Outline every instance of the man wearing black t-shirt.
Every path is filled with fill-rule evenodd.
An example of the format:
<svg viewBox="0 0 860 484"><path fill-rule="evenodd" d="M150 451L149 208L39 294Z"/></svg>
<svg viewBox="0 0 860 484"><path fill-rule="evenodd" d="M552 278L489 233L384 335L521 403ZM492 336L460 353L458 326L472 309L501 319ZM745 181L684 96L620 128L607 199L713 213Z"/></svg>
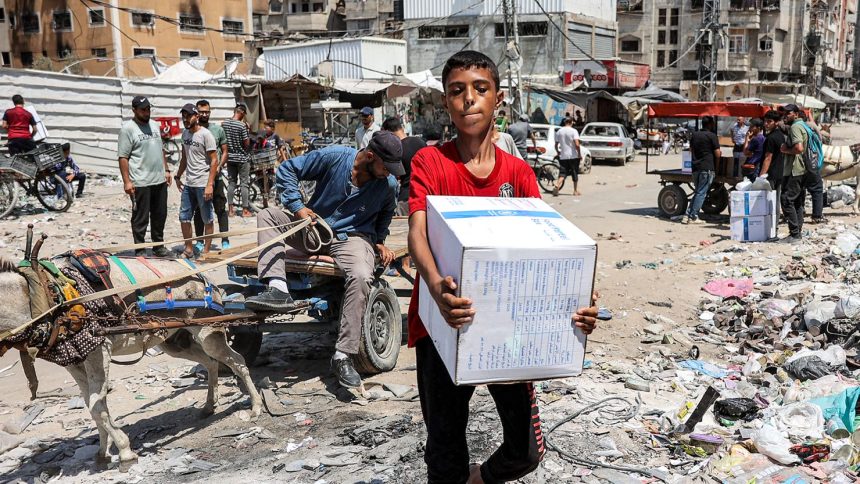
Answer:
<svg viewBox="0 0 860 484"><path fill-rule="evenodd" d="M701 129L692 133L690 144L692 159L692 168L693 182L695 187L694 194L687 213L680 221L684 224L692 223L696 224L704 223L699 217L699 212L704 202L710 187L715 177L715 163L721 156L719 141L714 131L714 119L710 116L704 116L701 121Z"/></svg>
<svg viewBox="0 0 860 484"><path fill-rule="evenodd" d="M402 162L405 172L403 176L399 177L399 182L400 186L397 201L397 208L396 215L401 216L408 216L409 185L411 173L411 161L416 152L427 145L420 137L412 136L407 136L401 122L398 118L393 117L385 120L382 125L382 130L391 132L400 139L402 147Z"/></svg>
<svg viewBox="0 0 860 484"><path fill-rule="evenodd" d="M766 176L773 190L777 191L777 200L781 200L784 170L784 158L780 148L785 142L785 136L779 126L781 119L780 114L775 110L770 110L764 117L764 126L766 135L761 172L761 176ZM780 217L780 203L777 203L777 221Z"/></svg>

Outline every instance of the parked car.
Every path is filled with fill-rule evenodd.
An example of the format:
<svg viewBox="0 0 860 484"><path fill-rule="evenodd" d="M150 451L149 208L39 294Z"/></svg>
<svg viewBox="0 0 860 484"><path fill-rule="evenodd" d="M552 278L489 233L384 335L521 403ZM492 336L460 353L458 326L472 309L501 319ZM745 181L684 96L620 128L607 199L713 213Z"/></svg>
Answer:
<svg viewBox="0 0 860 484"><path fill-rule="evenodd" d="M622 166L634 160L635 154L634 141L623 125L617 123L595 122L586 124L580 135L581 145L587 147L593 159L612 160Z"/></svg>
<svg viewBox="0 0 860 484"><path fill-rule="evenodd" d="M530 124L537 140L538 158L544 162L553 162L558 164L558 154L556 150L556 142L555 135L560 126L544 124ZM585 174L590 173L592 164L592 156L589 150L582 145L580 151L580 156L582 160L580 163L579 174ZM531 147L531 140L527 141Z"/></svg>

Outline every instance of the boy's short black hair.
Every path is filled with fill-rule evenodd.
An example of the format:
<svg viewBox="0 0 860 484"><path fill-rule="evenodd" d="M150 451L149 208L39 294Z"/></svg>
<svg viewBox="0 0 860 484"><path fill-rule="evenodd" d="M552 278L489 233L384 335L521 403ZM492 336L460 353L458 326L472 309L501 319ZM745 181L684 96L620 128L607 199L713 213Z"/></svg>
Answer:
<svg viewBox="0 0 860 484"><path fill-rule="evenodd" d="M70 151L70 143L66 142L61 145L61 148L63 152Z"/></svg>
<svg viewBox="0 0 860 484"><path fill-rule="evenodd" d="M24 99L21 95L17 94L12 96L12 101L14 105L23 105L24 103Z"/></svg>
<svg viewBox="0 0 860 484"><path fill-rule="evenodd" d="M500 87L500 78L497 66L494 61L484 54L476 51L465 50L452 55L446 62L442 72L442 83L444 88L447 89L447 79L451 71L458 68L467 69L472 67L485 69L489 70L497 91Z"/></svg>
<svg viewBox="0 0 860 484"><path fill-rule="evenodd" d="M701 118L701 126L704 127L708 126L712 126L715 124L715 120L712 116L706 115Z"/></svg>
<svg viewBox="0 0 860 484"><path fill-rule="evenodd" d="M764 119L768 119L777 122L781 121L784 117L776 110L770 110L765 114Z"/></svg>
<svg viewBox="0 0 860 484"><path fill-rule="evenodd" d="M441 140L442 136L442 132L437 126L433 125L428 125L425 129L423 134L425 139L429 141L437 140Z"/></svg>
<svg viewBox="0 0 860 484"><path fill-rule="evenodd" d="M382 130L392 132L396 132L404 128L399 118L395 117L390 117L385 120L382 124Z"/></svg>
<svg viewBox="0 0 860 484"><path fill-rule="evenodd" d="M749 120L749 126L752 127L762 128L763 127L763 123L761 119L756 118Z"/></svg>

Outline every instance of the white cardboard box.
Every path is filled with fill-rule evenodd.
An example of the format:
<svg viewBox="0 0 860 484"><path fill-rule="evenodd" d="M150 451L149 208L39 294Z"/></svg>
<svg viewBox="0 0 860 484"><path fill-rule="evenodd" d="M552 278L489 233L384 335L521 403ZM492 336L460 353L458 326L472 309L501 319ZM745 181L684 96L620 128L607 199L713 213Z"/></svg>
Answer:
<svg viewBox="0 0 860 484"><path fill-rule="evenodd" d="M732 217L743 216L762 216L772 214L776 212L776 191L732 191L730 194L730 213Z"/></svg>
<svg viewBox="0 0 860 484"><path fill-rule="evenodd" d="M579 375L582 370L586 338L582 332L572 326L571 318L577 308L589 306L594 282L597 248L593 240L540 199L428 196L427 201L427 227L430 246L441 275L454 277L458 285L458 295L472 299L476 313L472 323L458 330L452 328L445 322L423 279L419 287L419 315L456 385L538 380Z"/></svg>
<svg viewBox="0 0 860 484"><path fill-rule="evenodd" d="M681 152L682 162L682 173L688 174L692 174L692 155L690 151L686 150Z"/></svg>
<svg viewBox="0 0 860 484"><path fill-rule="evenodd" d="M775 211L769 215L753 216L732 216L730 220L731 234L731 239L736 241L753 242L766 241L777 237L777 215Z"/></svg>

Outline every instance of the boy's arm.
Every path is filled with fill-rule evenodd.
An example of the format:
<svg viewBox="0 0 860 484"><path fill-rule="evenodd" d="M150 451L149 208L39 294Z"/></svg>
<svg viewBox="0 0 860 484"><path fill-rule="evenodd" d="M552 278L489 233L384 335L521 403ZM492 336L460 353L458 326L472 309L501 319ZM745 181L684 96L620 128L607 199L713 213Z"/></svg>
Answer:
<svg viewBox="0 0 860 484"><path fill-rule="evenodd" d="M409 219L408 245L410 254L416 266L418 273L428 287L431 295L438 306L443 317L451 327L458 328L472 322L475 312L471 307L472 302L470 299L457 297L455 293L457 285L451 276L442 276L439 272L429 245L426 228L426 211L421 210L413 213Z"/></svg>

